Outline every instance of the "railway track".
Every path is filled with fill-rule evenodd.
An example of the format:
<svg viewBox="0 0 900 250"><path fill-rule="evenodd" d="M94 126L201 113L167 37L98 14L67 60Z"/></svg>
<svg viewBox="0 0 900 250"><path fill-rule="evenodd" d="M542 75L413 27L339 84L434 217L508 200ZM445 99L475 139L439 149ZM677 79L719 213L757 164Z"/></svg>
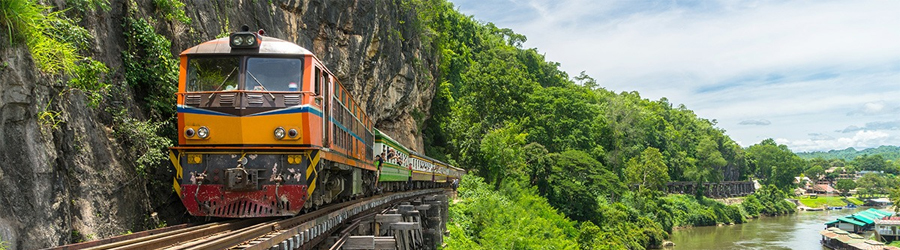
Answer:
<svg viewBox="0 0 900 250"><path fill-rule="evenodd" d="M196 225L181 225L146 231L94 241L62 246L50 249L72 250L77 249L104 250L109 249L243 249L247 250L262 249L271 249L276 246L280 249L308 249L316 245L346 222L356 217L370 214L375 210L420 196L442 192L446 189L437 188L384 194L332 205L304 214L280 220L276 218L260 218L233 220Z"/></svg>

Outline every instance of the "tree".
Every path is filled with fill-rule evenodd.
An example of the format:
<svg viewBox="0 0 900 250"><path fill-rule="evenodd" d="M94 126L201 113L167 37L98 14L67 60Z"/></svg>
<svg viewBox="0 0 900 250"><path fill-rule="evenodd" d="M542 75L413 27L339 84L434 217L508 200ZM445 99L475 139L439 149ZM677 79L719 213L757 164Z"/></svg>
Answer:
<svg viewBox="0 0 900 250"><path fill-rule="evenodd" d="M502 128L491 130L481 141L480 147L485 159L485 163L482 168L485 170L483 174L494 182L495 188L498 191L504 178L512 172L521 171L524 166L524 156L522 148L525 142L526 134L518 132L521 130L517 124L510 123Z"/></svg>
<svg viewBox="0 0 900 250"><path fill-rule="evenodd" d="M581 221L593 220L598 225L598 196L613 198L620 196L625 189L622 182L599 162L585 152L574 150L568 150L561 153L551 153L548 158L552 165L552 171L548 174L546 186L539 186L539 190L547 190L544 194L550 204L574 220Z"/></svg>
<svg viewBox="0 0 900 250"><path fill-rule="evenodd" d="M595 79L587 75L585 71L581 71L579 75L574 77L574 80L578 81L579 84L590 89L595 89L598 85Z"/></svg>
<svg viewBox="0 0 900 250"><path fill-rule="evenodd" d="M822 166L816 165L804 171L805 176L810 178L813 182L814 181L818 180L820 177L824 176L825 172Z"/></svg>
<svg viewBox="0 0 900 250"><path fill-rule="evenodd" d="M897 186L897 180L894 178L890 178L884 175L872 173L869 173L864 175L857 180L858 187L861 193L870 195L875 194L888 194L890 190L888 189Z"/></svg>
<svg viewBox="0 0 900 250"><path fill-rule="evenodd" d="M706 191L703 183L710 182L717 182L721 180L721 176L720 169L725 166L727 162L718 150L718 144L710 139L708 138L703 138L697 147L698 164L686 172L685 175L697 184L696 192L695 195L699 198Z"/></svg>
<svg viewBox="0 0 900 250"><path fill-rule="evenodd" d="M749 158L755 172L755 176L761 180L763 185L773 184L780 189L784 191L790 190L793 185L794 178L800 174L804 161L791 151L784 145L777 144L773 139L769 138L764 140L757 144L751 146L747 149Z"/></svg>
<svg viewBox="0 0 900 250"><path fill-rule="evenodd" d="M890 171L890 164L880 155L863 155L855 158L852 163L855 166L860 170L871 171Z"/></svg>
<svg viewBox="0 0 900 250"><path fill-rule="evenodd" d="M857 187L857 183L854 181L850 179L840 179L842 180L838 180L834 187L839 190L844 194L849 193L849 190L854 189Z"/></svg>
<svg viewBox="0 0 900 250"><path fill-rule="evenodd" d="M547 157L549 153L547 149L542 145L538 143L533 142L523 146L524 153L525 167L530 178L530 184L533 186L545 186L546 184L547 176L551 170ZM544 191L540 192L544 194Z"/></svg>
<svg viewBox="0 0 900 250"><path fill-rule="evenodd" d="M669 181L668 169L658 149L652 147L648 147L637 157L631 158L626 165L626 179L630 185L636 185L639 194L652 194L664 189Z"/></svg>
<svg viewBox="0 0 900 250"><path fill-rule="evenodd" d="M892 208L895 212L900 212L900 188L891 188L890 191L889 198L892 203L893 203Z"/></svg>

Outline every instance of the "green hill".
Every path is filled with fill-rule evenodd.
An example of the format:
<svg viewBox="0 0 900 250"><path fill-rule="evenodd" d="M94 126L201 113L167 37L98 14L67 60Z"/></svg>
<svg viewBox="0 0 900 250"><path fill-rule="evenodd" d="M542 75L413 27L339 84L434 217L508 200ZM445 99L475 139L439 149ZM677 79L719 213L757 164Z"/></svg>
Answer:
<svg viewBox="0 0 900 250"><path fill-rule="evenodd" d="M855 159L856 157L864 155L881 155L884 159L896 161L900 159L900 147L896 146L880 146L876 148L870 148L862 150L857 150L851 147L843 150L832 150L825 152L806 152L796 153L800 157L809 160L809 159L822 158L827 160L834 159L841 159L849 162Z"/></svg>

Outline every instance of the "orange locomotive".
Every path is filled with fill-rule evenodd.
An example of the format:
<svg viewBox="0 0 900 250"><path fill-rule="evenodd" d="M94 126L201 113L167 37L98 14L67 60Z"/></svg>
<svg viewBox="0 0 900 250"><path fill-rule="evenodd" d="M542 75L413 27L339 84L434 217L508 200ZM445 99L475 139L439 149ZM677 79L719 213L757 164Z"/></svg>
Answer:
<svg viewBox="0 0 900 250"><path fill-rule="evenodd" d="M173 186L191 215L198 216L237 217L289 216L334 201L374 194L375 170L373 163L373 123L349 93L314 54L293 43L252 32L245 26L243 32L232 33L229 37L209 41L183 51L180 56L180 72L177 98L178 146L170 148L170 158L177 171Z"/></svg>

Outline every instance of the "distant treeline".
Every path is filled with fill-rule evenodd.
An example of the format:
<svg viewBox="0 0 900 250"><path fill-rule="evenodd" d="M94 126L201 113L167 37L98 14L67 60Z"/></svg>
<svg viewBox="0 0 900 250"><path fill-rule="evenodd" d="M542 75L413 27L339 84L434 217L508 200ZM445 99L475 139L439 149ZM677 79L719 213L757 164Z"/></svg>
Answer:
<svg viewBox="0 0 900 250"><path fill-rule="evenodd" d="M820 158L828 160L835 159L840 159L846 161L851 161L860 156L867 155L881 155L884 159L889 160L896 161L900 160L900 147L896 146L880 146L876 148L870 148L862 150L857 150L851 147L843 150L832 150L825 152L805 152L797 153L798 156L804 159L810 160L811 159Z"/></svg>

